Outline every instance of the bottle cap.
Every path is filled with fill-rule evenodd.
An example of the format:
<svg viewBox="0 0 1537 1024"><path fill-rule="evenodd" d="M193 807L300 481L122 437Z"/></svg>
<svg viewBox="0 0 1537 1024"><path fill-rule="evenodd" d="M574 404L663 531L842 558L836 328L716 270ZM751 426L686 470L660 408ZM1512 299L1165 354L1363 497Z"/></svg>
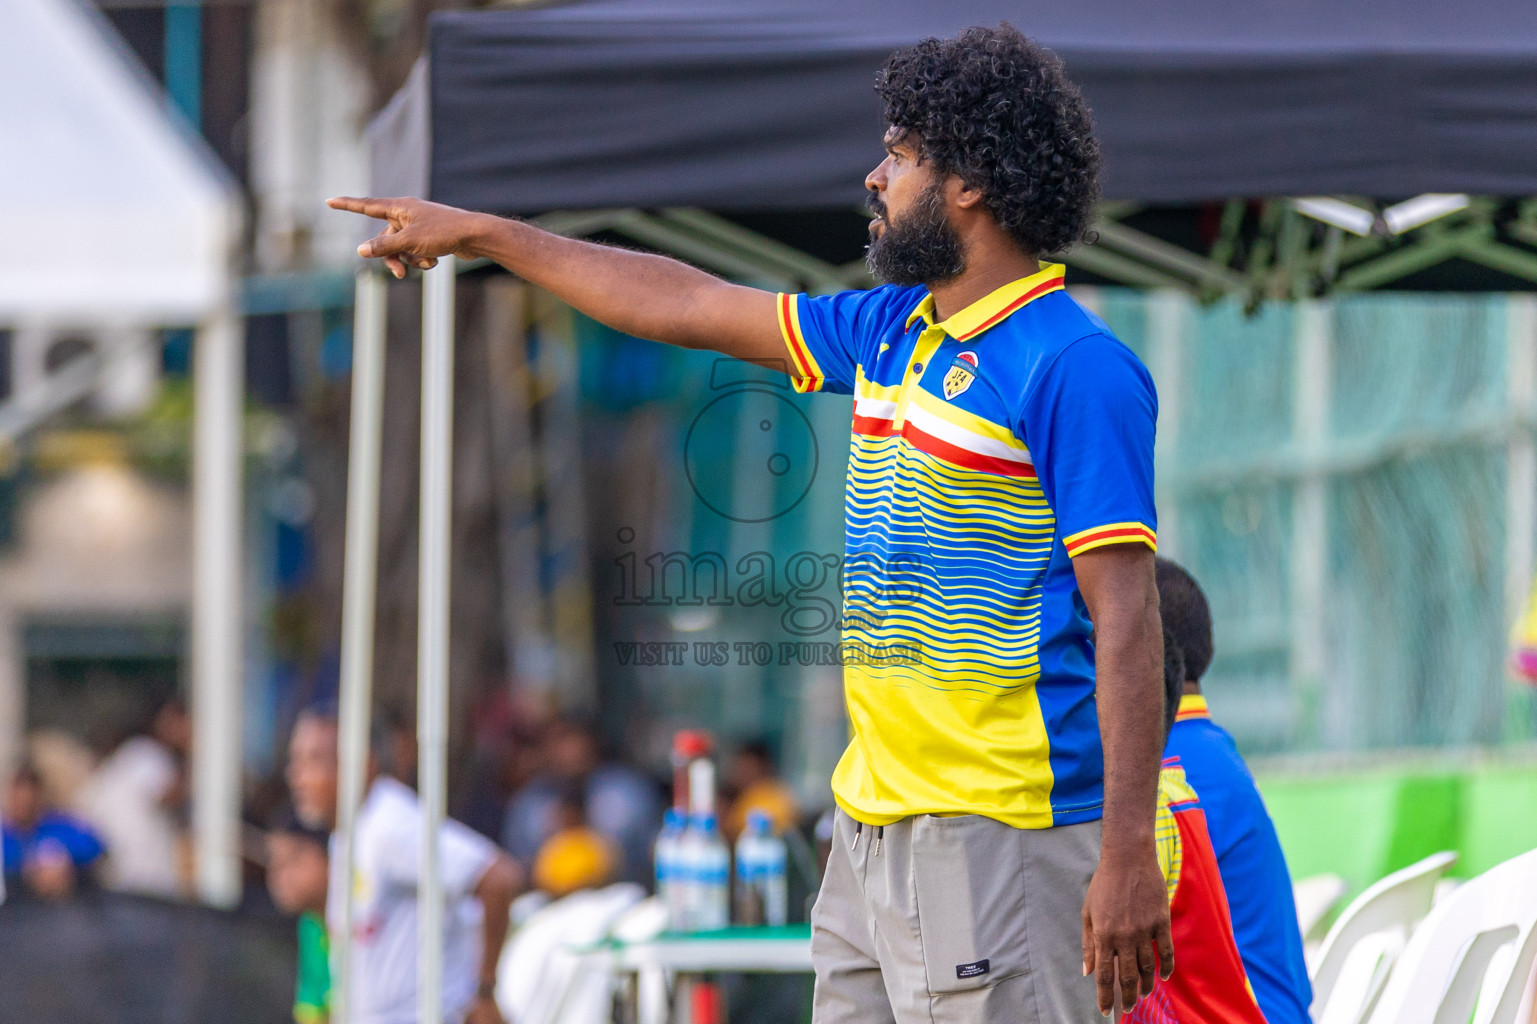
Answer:
<svg viewBox="0 0 1537 1024"><path fill-rule="evenodd" d="M714 813L709 811L702 811L693 813L690 819L695 828L705 831L714 831L716 828L716 817Z"/></svg>
<svg viewBox="0 0 1537 1024"><path fill-rule="evenodd" d="M714 745L710 734L702 730L681 730L675 734L673 742L673 756L685 762L696 758L709 756L713 753Z"/></svg>
<svg viewBox="0 0 1537 1024"><path fill-rule="evenodd" d="M686 820L685 816L681 811L676 808L668 807L664 813L664 828L674 830L684 827Z"/></svg>
<svg viewBox="0 0 1537 1024"><path fill-rule="evenodd" d="M755 834L766 835L772 832L772 821L768 813L762 810L754 810L748 813L746 824L749 831Z"/></svg>

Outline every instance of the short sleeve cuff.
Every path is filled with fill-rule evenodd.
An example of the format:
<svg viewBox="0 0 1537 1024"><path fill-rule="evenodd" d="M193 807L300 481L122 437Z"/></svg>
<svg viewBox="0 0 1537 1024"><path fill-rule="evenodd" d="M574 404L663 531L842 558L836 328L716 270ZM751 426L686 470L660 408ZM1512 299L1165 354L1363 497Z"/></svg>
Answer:
<svg viewBox="0 0 1537 1024"><path fill-rule="evenodd" d="M825 375L806 342L801 328L799 314L799 296L779 293L776 303L779 327L790 356L790 376L795 390L800 393L821 391L825 383Z"/></svg>
<svg viewBox="0 0 1537 1024"><path fill-rule="evenodd" d="M1079 532L1065 538L1063 542L1069 557L1075 557L1088 551L1111 544L1136 543L1144 544L1153 551L1157 551L1156 532L1141 522L1121 522L1103 525Z"/></svg>

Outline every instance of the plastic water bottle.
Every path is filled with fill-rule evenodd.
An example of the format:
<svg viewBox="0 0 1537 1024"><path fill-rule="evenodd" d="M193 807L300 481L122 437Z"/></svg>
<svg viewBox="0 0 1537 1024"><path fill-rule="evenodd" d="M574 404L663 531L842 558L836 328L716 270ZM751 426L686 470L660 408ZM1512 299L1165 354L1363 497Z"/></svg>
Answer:
<svg viewBox="0 0 1537 1024"><path fill-rule="evenodd" d="M701 811L693 816L684 838L689 887L689 929L699 931L718 930L729 925L730 854L718 830L714 813Z"/></svg>
<svg viewBox="0 0 1537 1024"><path fill-rule="evenodd" d="M769 816L761 811L749 814L746 828L738 840L736 851L737 867L737 905L739 923L752 925L784 926L787 919L787 848L783 840L774 834Z"/></svg>
<svg viewBox="0 0 1537 1024"><path fill-rule="evenodd" d="M682 871L681 858L681 843L684 831L685 816L679 811L670 807L665 813L663 828L656 841L654 851L656 894L663 902L668 911L668 929L679 930L684 927L683 888L680 883Z"/></svg>

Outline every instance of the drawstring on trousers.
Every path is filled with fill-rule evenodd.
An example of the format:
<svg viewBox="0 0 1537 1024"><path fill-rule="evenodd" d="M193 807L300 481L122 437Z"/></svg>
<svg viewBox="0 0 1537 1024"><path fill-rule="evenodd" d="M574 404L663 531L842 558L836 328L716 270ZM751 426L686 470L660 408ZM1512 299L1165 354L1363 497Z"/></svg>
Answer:
<svg viewBox="0 0 1537 1024"><path fill-rule="evenodd" d="M872 852L872 856L879 856L884 832L884 826L877 826ZM856 849L862 833L863 823L856 821L855 825L854 836L850 848L851 852Z"/></svg>

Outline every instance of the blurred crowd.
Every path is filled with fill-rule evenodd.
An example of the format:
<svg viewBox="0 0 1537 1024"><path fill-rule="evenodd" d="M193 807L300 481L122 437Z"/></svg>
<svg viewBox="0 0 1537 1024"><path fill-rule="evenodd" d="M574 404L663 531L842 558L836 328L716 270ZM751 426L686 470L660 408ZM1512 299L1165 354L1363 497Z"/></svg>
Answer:
<svg viewBox="0 0 1537 1024"><path fill-rule="evenodd" d="M180 699L162 704L148 721L97 758L84 743L62 733L50 732L29 736L26 759L12 772L0 805L0 832L3 836L5 885L8 899L62 899L82 889L96 888L166 898L182 898L190 893L191 861L186 828L188 792L187 757L191 742L191 721Z"/></svg>
<svg viewBox="0 0 1537 1024"><path fill-rule="evenodd" d="M59 732L29 736L26 756L10 776L3 798L4 876L9 897L60 898L86 887L176 899L191 894L191 852L187 832L190 719L180 699L158 707L150 721L98 758L82 743ZM534 887L556 896L617 881L650 882L652 846L660 829L668 792L666 780L609 755L595 727L584 719L558 718L514 726L493 714L491 727L481 729L466 786L455 808L459 819L509 852ZM778 778L769 745L752 739L735 747L722 775L722 832L733 841L754 809L768 814L778 832L797 823L798 809L792 790ZM409 728L386 729L391 774L411 784L415 771L415 754ZM262 815L269 824L298 821L288 806Z"/></svg>
<svg viewBox="0 0 1537 1024"><path fill-rule="evenodd" d="M580 718L512 714L506 701L476 711L473 743L454 787L453 816L441 837L450 916L444 983L455 990L451 1019L476 1024L501 1020L493 998L496 960L512 900L525 892L553 900L620 882L652 884L653 850L671 795L671 780L614 756L593 723ZM112 746L98 753L60 732L29 735L24 759L8 778L0 806L6 900L59 901L101 890L177 900L192 897L192 856L188 830L190 720L183 702L172 699ZM330 1017L331 940L337 926L338 867L333 860L339 769L334 705L322 703L300 712L289 737L280 783L256 789L248 824L247 908L264 903L298 919L299 962L293 1015L300 1024L319 1024ZM421 818L414 791L416 752L411 724L398 719L377 729L371 741L368 785L357 828L353 971L387 977L415 974L388 949L414 950L416 865ZM800 824L794 792L778 778L770 746L756 739L726 748L718 786L721 832L733 842L754 812L766 815L777 833ZM376 938L402 928L399 944Z"/></svg>

